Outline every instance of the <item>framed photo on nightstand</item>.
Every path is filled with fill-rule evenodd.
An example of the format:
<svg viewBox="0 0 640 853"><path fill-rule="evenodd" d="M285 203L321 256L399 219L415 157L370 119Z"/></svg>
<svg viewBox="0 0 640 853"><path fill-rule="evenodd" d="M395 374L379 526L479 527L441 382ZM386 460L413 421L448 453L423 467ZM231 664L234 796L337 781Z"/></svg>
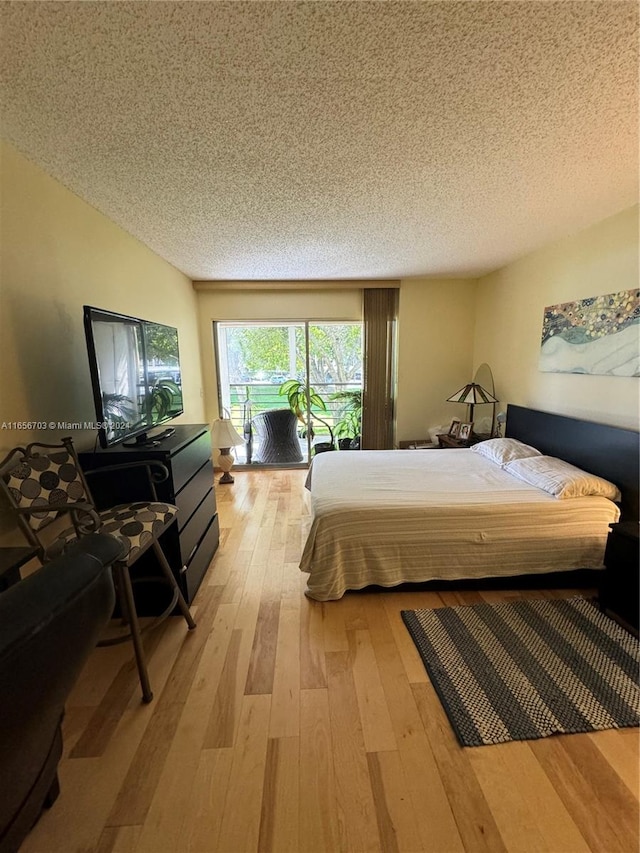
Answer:
<svg viewBox="0 0 640 853"><path fill-rule="evenodd" d="M448 435L455 438L459 437L459 432L461 423L458 419L454 419L451 424L449 428Z"/></svg>
<svg viewBox="0 0 640 853"><path fill-rule="evenodd" d="M461 423L459 428L458 435L459 440L466 440L470 439L472 432L473 426L473 422L469 423Z"/></svg>

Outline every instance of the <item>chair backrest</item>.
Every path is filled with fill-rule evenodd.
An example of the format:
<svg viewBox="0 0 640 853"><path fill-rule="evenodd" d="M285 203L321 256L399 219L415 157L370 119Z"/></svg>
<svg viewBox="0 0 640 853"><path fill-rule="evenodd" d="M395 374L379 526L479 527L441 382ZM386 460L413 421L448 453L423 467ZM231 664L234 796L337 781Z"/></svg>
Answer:
<svg viewBox="0 0 640 853"><path fill-rule="evenodd" d="M253 462L258 463L294 463L302 461L303 457L297 435L298 418L291 409L274 409L261 412L253 417L252 421L258 445L257 449L253 447Z"/></svg>
<svg viewBox="0 0 640 853"><path fill-rule="evenodd" d="M58 517L58 512L51 509L51 505L76 503L81 501L93 505L93 501L77 457L71 438L65 438L58 446L34 442L25 447L14 448L0 464L0 485L15 509L36 508L43 505L43 511L24 515L18 514L18 522L29 542L37 547L42 547L37 534Z"/></svg>

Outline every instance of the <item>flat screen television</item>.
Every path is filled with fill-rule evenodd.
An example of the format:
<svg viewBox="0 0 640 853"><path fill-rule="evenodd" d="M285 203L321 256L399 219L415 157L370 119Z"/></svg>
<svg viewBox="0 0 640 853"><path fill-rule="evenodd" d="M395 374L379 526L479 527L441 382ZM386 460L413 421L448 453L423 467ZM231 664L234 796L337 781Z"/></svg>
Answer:
<svg viewBox="0 0 640 853"><path fill-rule="evenodd" d="M100 444L104 448L120 442L142 445L154 444L174 431L168 429L160 435L148 435L149 430L184 413L177 329L172 327L84 305L84 324Z"/></svg>

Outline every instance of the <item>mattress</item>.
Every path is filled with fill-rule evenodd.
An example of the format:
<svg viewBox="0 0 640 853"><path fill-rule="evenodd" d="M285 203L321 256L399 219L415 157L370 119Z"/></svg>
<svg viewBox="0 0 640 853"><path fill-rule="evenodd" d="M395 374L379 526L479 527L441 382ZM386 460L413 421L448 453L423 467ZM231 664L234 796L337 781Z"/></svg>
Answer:
<svg viewBox="0 0 640 853"><path fill-rule="evenodd" d="M339 599L347 590L374 585L390 587L401 583L519 575L585 568L602 568L609 525L619 519L619 507L606 498L592 496L561 500L508 474L495 463L468 449L329 452L314 458L307 480L311 495L312 522L299 567L309 574L306 595L320 601Z"/></svg>

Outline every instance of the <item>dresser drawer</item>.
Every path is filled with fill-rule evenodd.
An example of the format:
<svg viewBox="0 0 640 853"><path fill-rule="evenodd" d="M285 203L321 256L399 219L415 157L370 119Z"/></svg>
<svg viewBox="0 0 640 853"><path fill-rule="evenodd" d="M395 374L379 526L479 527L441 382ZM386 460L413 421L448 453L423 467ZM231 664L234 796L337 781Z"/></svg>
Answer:
<svg viewBox="0 0 640 853"><path fill-rule="evenodd" d="M202 537L211 521L216 514L216 507L215 494L212 487L210 491L206 496L191 517L188 522L180 532L180 546L183 563L188 563L199 541Z"/></svg>
<svg viewBox="0 0 640 853"><path fill-rule="evenodd" d="M191 516L202 501L204 496L213 488L214 478L213 466L210 460L206 460L202 466L186 484L175 497L175 505L179 508L178 521L178 529L182 531L188 522ZM215 495L214 497L214 513L215 511Z"/></svg>
<svg viewBox="0 0 640 853"><path fill-rule="evenodd" d="M214 555L219 543L219 520L216 514L200 542L199 546L192 559L184 571L182 579L182 584L187 602L191 604Z"/></svg>
<svg viewBox="0 0 640 853"><path fill-rule="evenodd" d="M180 449L179 453L171 457L171 467L174 491L177 495L192 476L194 471L199 470L206 461L211 458L212 453L210 433L206 430L198 438Z"/></svg>

